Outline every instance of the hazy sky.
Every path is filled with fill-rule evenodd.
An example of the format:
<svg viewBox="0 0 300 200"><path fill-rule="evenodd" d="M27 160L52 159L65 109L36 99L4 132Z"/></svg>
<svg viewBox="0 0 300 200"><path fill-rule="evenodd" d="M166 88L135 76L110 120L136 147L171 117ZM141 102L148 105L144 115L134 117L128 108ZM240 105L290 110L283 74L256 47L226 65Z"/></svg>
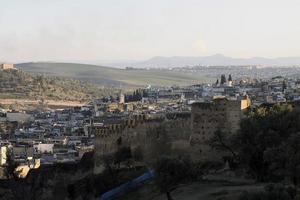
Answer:
<svg viewBox="0 0 300 200"><path fill-rule="evenodd" d="M300 56L300 0L0 0L0 60L5 61L36 60L96 60L145 59L155 56L200 56L220 53L228 56L239 57L266 56L264 57Z"/></svg>

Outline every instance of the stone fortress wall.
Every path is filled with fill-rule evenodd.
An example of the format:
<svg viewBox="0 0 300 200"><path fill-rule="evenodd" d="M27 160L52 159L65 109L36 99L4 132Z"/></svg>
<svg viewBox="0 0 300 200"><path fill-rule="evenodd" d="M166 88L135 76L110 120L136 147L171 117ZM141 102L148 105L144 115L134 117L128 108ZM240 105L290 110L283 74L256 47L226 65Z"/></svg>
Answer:
<svg viewBox="0 0 300 200"><path fill-rule="evenodd" d="M152 116L148 115L135 115L123 121L104 127L99 127L94 130L96 136L95 145L95 154L96 162L101 159L104 155L111 154L117 151L120 146L128 146L133 149L139 146L146 147L150 145L156 135L150 131L161 126L163 126L173 149L181 150L192 157L192 159L206 161L214 161L222 159L223 154L213 149L209 146L209 140L213 137L215 132L219 129L223 131L227 134L234 134L239 128L239 123L245 110L250 106L250 102L248 98L240 100L229 100L225 98L218 98L208 103L204 102L200 103L193 103L191 112L174 113L170 113Z"/></svg>
<svg viewBox="0 0 300 200"><path fill-rule="evenodd" d="M214 135L217 130L221 130L227 134L232 134L236 132L239 128L239 123L243 116L244 111L250 106L250 100L247 98L240 100L229 100L225 98L218 98L213 100L213 102L203 103L194 103L192 106L191 121L192 121L191 125L192 133L190 141L191 145L198 150L201 155L201 160L213 160L220 159L221 154L217 152L209 146L209 142Z"/></svg>
<svg viewBox="0 0 300 200"><path fill-rule="evenodd" d="M101 159L104 155L111 154L117 151L120 146L128 146L133 149L139 146L146 147L156 136L155 134L151 134L151 130L161 126L165 127L166 133L175 149L179 143L183 143L188 144L191 133L191 121L190 112L185 113L171 113L164 115L149 116L143 115L137 115L122 122L117 124L110 125L110 127L100 128L94 132L96 132L95 149L95 154L96 162Z"/></svg>

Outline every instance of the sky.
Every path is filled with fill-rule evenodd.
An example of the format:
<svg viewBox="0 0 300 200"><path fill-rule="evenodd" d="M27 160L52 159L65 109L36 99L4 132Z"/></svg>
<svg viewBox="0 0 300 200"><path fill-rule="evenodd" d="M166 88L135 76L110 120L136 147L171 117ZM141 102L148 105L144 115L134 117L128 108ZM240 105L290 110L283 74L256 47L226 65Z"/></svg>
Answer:
<svg viewBox="0 0 300 200"><path fill-rule="evenodd" d="M9 61L13 62L24 61L86 60L141 60L148 59L154 56L205 56L219 53L228 56L241 58L256 57L289 57L300 56L300 0L294 0L0 0L0 61Z"/></svg>

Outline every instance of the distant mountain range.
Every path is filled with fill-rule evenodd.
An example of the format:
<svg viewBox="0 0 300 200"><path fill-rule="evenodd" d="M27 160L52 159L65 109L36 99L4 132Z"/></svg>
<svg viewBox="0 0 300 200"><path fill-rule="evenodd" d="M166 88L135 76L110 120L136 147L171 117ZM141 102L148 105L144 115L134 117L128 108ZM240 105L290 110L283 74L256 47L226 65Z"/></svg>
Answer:
<svg viewBox="0 0 300 200"><path fill-rule="evenodd" d="M267 58L263 57L241 58L236 58L225 56L221 54L214 54L216 55L206 56L193 57L187 56L173 56L171 57L157 56L144 61L142 60L79 60L63 60L43 61L35 62L38 63L74 63L83 64L89 66L107 66L115 68L123 68L127 67L144 68L167 68L182 67L199 65L206 66L233 66L250 65L273 66L300 66L300 57L289 57Z"/></svg>
<svg viewBox="0 0 300 200"><path fill-rule="evenodd" d="M143 68L161 68L180 67L200 65L208 65L212 66L219 65L225 66L232 65L251 65L274 66L300 66L300 57L291 57L267 58L260 57L246 58L237 58L227 57L221 54L216 54L211 56L197 57L184 57L180 56L168 57L154 57L148 60L140 62L132 63L130 64L126 63L127 66Z"/></svg>

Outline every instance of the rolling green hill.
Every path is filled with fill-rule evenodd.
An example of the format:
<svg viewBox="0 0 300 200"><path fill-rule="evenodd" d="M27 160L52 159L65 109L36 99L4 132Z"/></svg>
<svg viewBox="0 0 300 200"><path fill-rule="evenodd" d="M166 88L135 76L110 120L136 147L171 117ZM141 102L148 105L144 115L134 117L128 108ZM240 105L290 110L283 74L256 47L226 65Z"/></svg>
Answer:
<svg viewBox="0 0 300 200"><path fill-rule="evenodd" d="M80 80L89 81L104 86L128 87L133 86L141 86L150 85L159 86L182 85L194 84L196 83L209 81L209 79L205 77L198 73L197 74L191 73L186 73L167 70L152 69L148 70L141 70L135 69L131 70L112 68L100 66L83 64L63 63L56 63L39 62L35 63L27 63L17 64L16 67L23 70L27 72L53 76L58 76L72 78Z"/></svg>

